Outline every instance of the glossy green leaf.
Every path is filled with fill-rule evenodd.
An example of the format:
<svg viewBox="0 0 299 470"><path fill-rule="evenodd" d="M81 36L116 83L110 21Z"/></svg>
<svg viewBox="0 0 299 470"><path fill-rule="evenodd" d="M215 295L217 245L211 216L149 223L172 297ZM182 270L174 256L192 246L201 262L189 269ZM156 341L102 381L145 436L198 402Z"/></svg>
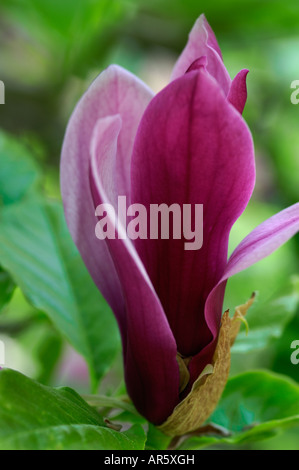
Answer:
<svg viewBox="0 0 299 470"><path fill-rule="evenodd" d="M224 431L222 434L195 436L190 437L180 444L179 449L197 449L213 445L239 445L271 437L285 428L299 424L299 386L294 382L282 376L263 371L251 371L234 377L229 380L218 406L213 415L209 418L208 423L212 423Z"/></svg>
<svg viewBox="0 0 299 470"><path fill-rule="evenodd" d="M57 203L49 204L41 199L22 202L3 209L0 224L0 262L20 287L30 303L47 314L58 329L84 357L89 364L94 390L98 381L109 368L120 346L120 341L116 322L109 308L91 279L71 239L66 226L61 205Z"/></svg>
<svg viewBox="0 0 299 470"><path fill-rule="evenodd" d="M99 450L103 449L114 450L135 450L144 448L145 436L141 426L134 426L124 433L115 431L104 426L103 418L92 408L74 391L68 388L53 389L42 385L26 377L18 372L7 369L0 371L0 450L89 450L94 449Z"/></svg>

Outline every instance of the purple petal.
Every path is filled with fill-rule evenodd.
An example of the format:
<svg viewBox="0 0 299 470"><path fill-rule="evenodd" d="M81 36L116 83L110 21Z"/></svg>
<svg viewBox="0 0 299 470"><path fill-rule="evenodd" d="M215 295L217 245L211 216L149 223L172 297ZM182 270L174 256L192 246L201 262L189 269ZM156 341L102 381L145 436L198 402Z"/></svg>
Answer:
<svg viewBox="0 0 299 470"><path fill-rule="evenodd" d="M179 371L176 359L177 347L162 307L141 261L131 241L125 237L125 227L119 225L112 206L107 206L107 211L111 224L115 228L116 238L105 240L117 271L123 292L126 308L125 312L126 318L124 348L124 361L125 375L128 392L138 410L153 423L160 424L169 416L179 400ZM113 167L112 162L117 159L118 137L120 135L122 122L119 116L112 116L98 120L94 130L91 146L91 184L94 202L95 206L110 202L106 192L110 190L109 179L109 168Z"/></svg>
<svg viewBox="0 0 299 470"><path fill-rule="evenodd" d="M204 305L209 293L222 276L227 262L228 237L232 225L244 210L252 193L255 177L253 145L251 135L241 115L229 104L215 80L201 68L197 71L192 71L174 81L153 99L144 114L137 133L132 159L132 202L145 204L149 214L151 204L179 204L182 209L184 204L203 204L203 247L195 251L184 250L184 240L140 240L136 240L136 246L164 309L177 342L179 352L185 356L195 355L211 341L211 333L204 316Z"/></svg>
<svg viewBox="0 0 299 470"><path fill-rule="evenodd" d="M234 275L246 269L271 254L299 231L299 202L273 216L261 224L250 233L238 246L232 254L225 269L224 273L219 282L211 292L207 300L205 310L205 316L210 329L213 333L213 341L198 355L192 359L189 366L192 381L194 381L205 365L210 362L216 345L217 336L221 319L224 294L227 280Z"/></svg>
<svg viewBox="0 0 299 470"><path fill-rule="evenodd" d="M244 69L239 72L233 80L231 84L230 90L228 95L228 99L233 106L242 114L247 100L247 90L246 81L248 70Z"/></svg>
<svg viewBox="0 0 299 470"><path fill-rule="evenodd" d="M95 236L94 230L96 221L89 179L89 150L93 129L98 119L111 115L120 114L123 120L123 126L118 141L118 146L113 177L108 175L111 186L109 196L114 204L117 194L130 195L130 161L136 130L142 115L152 96L151 91L140 81L128 72L117 66L111 66L97 77L79 102L69 121L63 145L61 160L61 190L67 223L71 234L94 281L114 311L118 313L119 320L123 317L124 301L118 276L105 243L99 243Z"/></svg>
<svg viewBox="0 0 299 470"><path fill-rule="evenodd" d="M196 60L203 56L207 56L207 70L218 82L227 96L230 88L231 80L222 60L221 52L214 34L204 15L201 15L197 20L190 33L187 44L175 65L172 73L171 80L174 80L183 75Z"/></svg>

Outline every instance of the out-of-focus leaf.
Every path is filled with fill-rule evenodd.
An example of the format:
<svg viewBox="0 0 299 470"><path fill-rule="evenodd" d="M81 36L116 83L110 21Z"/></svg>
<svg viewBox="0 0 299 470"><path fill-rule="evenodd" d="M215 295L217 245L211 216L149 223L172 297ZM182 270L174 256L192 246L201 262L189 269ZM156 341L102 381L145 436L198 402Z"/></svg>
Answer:
<svg viewBox="0 0 299 470"><path fill-rule="evenodd" d="M38 368L37 374L34 378L43 384L50 384L57 364L60 358L63 347L63 342L61 336L45 318L46 321L40 322L35 321L27 331L23 333L22 337L17 339L23 344L26 351L30 352L37 364ZM68 382L67 385L71 385Z"/></svg>
<svg viewBox="0 0 299 470"><path fill-rule="evenodd" d="M273 30L275 30L275 37L286 35L290 36L297 33L297 21L299 13L299 7L296 0L290 0L287 8L282 8L280 0L272 0L270 9L268 0L245 0L240 4L238 0L216 1L212 2L207 0L200 3L196 0L190 0L183 2L179 0L153 0L149 3L145 0L135 0L141 8L142 16L134 26L142 37L150 36L153 41L156 35L156 40L162 41L170 38L182 47L192 24L201 13L205 13L213 28L221 38L226 37L236 43L236 38L243 43L247 44L264 39L272 38ZM255 37L251 34L255 31Z"/></svg>
<svg viewBox="0 0 299 470"><path fill-rule="evenodd" d="M230 445L234 446L269 438L282 430L299 423L299 385L283 376L276 375L265 371L251 371L231 378L228 382L222 397L217 408L208 421L225 430L225 437L215 435L193 436L180 443L179 449L197 449L213 445Z"/></svg>
<svg viewBox="0 0 299 470"><path fill-rule="evenodd" d="M12 279L10 275L0 267L0 312L10 300L13 294L15 288L15 284Z"/></svg>
<svg viewBox="0 0 299 470"><path fill-rule="evenodd" d="M5 450L118 450L126 449L131 450L144 449L145 433L140 426L134 426L123 433L115 431L104 426L103 418L94 410L74 391L68 388L56 389L44 386L32 380L17 372L8 369L0 371L0 449Z"/></svg>
<svg viewBox="0 0 299 470"><path fill-rule="evenodd" d="M258 298L246 315L246 317L249 327L249 332L247 333L244 328L240 332L232 349L232 352L237 354L255 351L259 349L263 349L281 336L287 324L294 316L298 307L299 301L299 279L294 277L288 286L283 289L267 302L259 302Z"/></svg>
<svg viewBox="0 0 299 470"><path fill-rule="evenodd" d="M40 173L38 167L32 159L24 145L21 144L12 138L1 132L0 133L0 205L5 205L13 203L20 200L25 195L28 190L37 186L40 182Z"/></svg>
<svg viewBox="0 0 299 470"><path fill-rule="evenodd" d="M226 290L224 305L224 310L229 309L233 312L235 307L247 301L253 291L257 291L259 294L256 305L265 303L269 299L279 296L279 292L286 283L291 275L298 273L298 264L293 252L297 247L293 238L269 256L229 279ZM244 212L234 225L231 232L229 242L229 253L231 253L242 240L258 225L284 208L268 204L262 203L252 199Z"/></svg>
<svg viewBox="0 0 299 470"><path fill-rule="evenodd" d="M45 312L50 318L58 329L84 357L89 365L94 390L98 381L108 369L115 357L120 345L119 335L116 322L109 308L92 281L72 241L66 226L61 205L57 203L49 204L40 198L12 205L3 209L0 224L0 262L20 287L27 298L35 307Z"/></svg>
<svg viewBox="0 0 299 470"><path fill-rule="evenodd" d="M289 94L284 101L288 105L285 110L281 105L279 111L269 133L267 143L275 164L273 169L276 183L278 187L282 190L284 195L290 204L298 202L299 196L299 163L297 158L299 145L298 129L297 125L299 106L291 105L290 100L291 90L290 85L296 76L294 72L283 82L288 84L287 91ZM298 51L298 43L296 49Z"/></svg>
<svg viewBox="0 0 299 470"><path fill-rule="evenodd" d="M128 13L132 13L132 1L120 2L116 0L66 0L62 2L58 0L29 0L25 2L21 0L12 0L8 2L2 2L1 11L4 23L13 30L14 48L11 52L20 50L20 43L24 45L25 57L30 58L35 65L40 78L58 83L67 78L70 73L75 72L82 75L87 61L93 63L94 57L100 51L105 52L103 32L120 20L124 21ZM22 66L27 76L30 77L30 70L21 56ZM38 69L43 65L44 73ZM59 73L53 74L53 67ZM31 81L37 78L31 75Z"/></svg>

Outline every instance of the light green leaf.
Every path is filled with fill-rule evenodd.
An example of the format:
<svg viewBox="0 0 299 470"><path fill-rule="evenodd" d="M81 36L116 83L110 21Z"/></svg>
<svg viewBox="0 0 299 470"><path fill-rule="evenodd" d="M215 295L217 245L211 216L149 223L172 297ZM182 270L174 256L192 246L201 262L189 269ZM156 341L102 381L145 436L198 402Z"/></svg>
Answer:
<svg viewBox="0 0 299 470"><path fill-rule="evenodd" d="M40 182L40 174L37 166L29 155L29 153L26 147L2 132L0 132L0 159L1 163L0 168L0 205L6 205L19 200L25 195L29 188L35 188Z"/></svg>
<svg viewBox="0 0 299 470"><path fill-rule="evenodd" d="M84 357L90 366L93 388L95 389L98 381L109 368L120 346L120 341L116 322L109 308L91 279L71 239L66 226L61 205L57 203L50 204L41 199L39 200L27 200L21 203L12 205L3 209L0 221L0 263L9 272L13 279L20 287L30 303L47 314L53 322L57 328Z"/></svg>
<svg viewBox="0 0 299 470"><path fill-rule="evenodd" d="M53 389L40 384L26 377L18 372L7 369L0 371L0 450L55 450L63 449L84 450L101 449L115 450L122 449L131 450L144 449L145 435L141 426L134 426L130 429L122 433L105 427L102 419L98 413L92 408L74 391L68 388Z"/></svg>
<svg viewBox="0 0 299 470"><path fill-rule="evenodd" d="M107 428L81 424L71 424L67 425L52 426L43 430L38 429L15 435L5 440L2 447L0 442L0 449L9 450L91 450L142 450L144 445L144 432L141 426L135 425L129 430L121 433Z"/></svg>
<svg viewBox="0 0 299 470"><path fill-rule="evenodd" d="M134 415L138 415L138 413L132 404L128 401L128 397L124 397L124 400L119 397L113 397L102 395L84 395L85 401L91 406L98 408L108 408L124 410Z"/></svg>
<svg viewBox="0 0 299 470"><path fill-rule="evenodd" d="M167 449L172 439L172 437L167 436L154 426L153 424L149 423L147 436L146 447L147 450L163 450Z"/></svg>
<svg viewBox="0 0 299 470"><path fill-rule="evenodd" d="M295 276L290 283L274 295L266 302L259 301L259 296L248 312L246 317L249 327L249 332L247 333L243 327L239 333L231 352L237 354L250 352L265 348L272 342L280 337L287 324L294 316L299 303L299 280Z"/></svg>
<svg viewBox="0 0 299 470"><path fill-rule="evenodd" d="M232 377L228 382L219 405L208 421L225 430L226 437L214 435L192 436L180 444L179 449L197 449L213 445L238 445L271 437L285 428L299 424L299 386L294 382L282 376L263 371L252 371Z"/></svg>

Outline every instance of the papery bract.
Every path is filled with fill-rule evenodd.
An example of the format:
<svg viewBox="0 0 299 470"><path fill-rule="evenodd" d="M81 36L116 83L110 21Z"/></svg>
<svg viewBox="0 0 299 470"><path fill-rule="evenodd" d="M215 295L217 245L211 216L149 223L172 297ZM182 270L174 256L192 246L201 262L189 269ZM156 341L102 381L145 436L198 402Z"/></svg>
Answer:
<svg viewBox="0 0 299 470"><path fill-rule="evenodd" d="M187 414L184 397L206 401L203 394L212 393L214 402L220 395L230 366L221 361L221 354L229 355L229 327L227 316L220 330L226 280L271 253L299 230L299 203L288 208L257 227L237 248L227 262L229 232L232 226L244 210L251 196L255 180L254 150L251 134L241 115L247 98L246 82L247 70L241 70L232 81L223 63L219 45L203 14L191 31L188 42L174 68L170 84L155 96L140 80L120 67L112 66L99 75L79 102L69 122L64 141L61 160L61 186L66 218L71 234L94 281L110 305L117 319L122 336L125 377L128 391L137 409L150 421L159 425L176 414L179 403L184 403L183 412ZM144 239L131 240L125 237L126 227L116 220L111 210L107 209L107 219L119 237L98 240L95 235L96 218L95 209L101 203L116 208L118 196L126 196L128 203L142 204L147 208L152 204L203 204L203 247L197 251L184 251L184 240ZM206 416L200 413L183 427L170 423L169 432L175 434L195 429ZM197 379L204 370L215 374L215 380ZM221 343L217 343L221 329Z"/></svg>

